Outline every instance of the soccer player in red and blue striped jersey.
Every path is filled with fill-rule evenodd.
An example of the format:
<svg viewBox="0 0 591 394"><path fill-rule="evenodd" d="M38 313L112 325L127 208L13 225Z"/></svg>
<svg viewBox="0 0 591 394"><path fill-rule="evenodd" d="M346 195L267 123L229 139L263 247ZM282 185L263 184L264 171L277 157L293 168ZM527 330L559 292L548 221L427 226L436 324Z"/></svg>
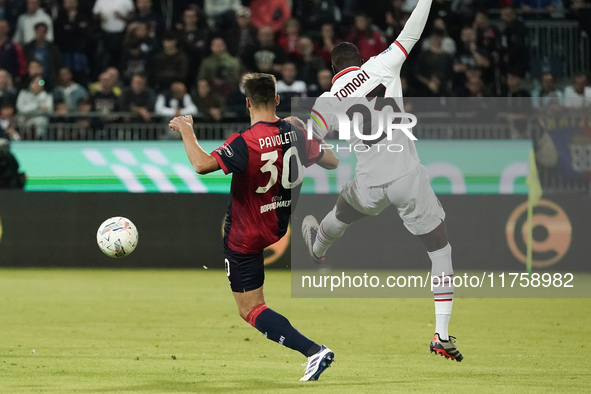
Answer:
<svg viewBox="0 0 591 394"><path fill-rule="evenodd" d="M279 102L275 78L268 74L247 74L243 81L247 107L250 113L251 127L243 131L231 135L222 146L210 154L203 150L196 139L193 129L193 119L189 116L180 116L173 119L168 126L181 133L188 157L197 173L204 174L221 169L227 174L232 173L231 195L224 227L224 251L227 274L241 317L272 340L297 351L308 357L308 363L304 377L299 380L316 380L335 358L331 350L312 341L297 331L285 317L267 307L263 294L264 272L264 261L263 250L286 234L291 210L296 206L303 179L303 167L317 164L326 169L335 169L338 165L338 159L332 150L322 150L320 140L306 139L306 133L300 128L276 116L275 109Z"/></svg>

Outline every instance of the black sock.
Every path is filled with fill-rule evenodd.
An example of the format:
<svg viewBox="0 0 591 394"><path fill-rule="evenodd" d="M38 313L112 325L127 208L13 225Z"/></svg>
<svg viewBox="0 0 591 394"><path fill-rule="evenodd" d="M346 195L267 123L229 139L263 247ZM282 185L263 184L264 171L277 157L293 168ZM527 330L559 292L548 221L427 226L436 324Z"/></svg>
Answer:
<svg viewBox="0 0 591 394"><path fill-rule="evenodd" d="M299 352L308 357L320 351L321 347L303 335L293 327L285 317L268 308L266 308L253 317L253 326L263 333L269 339Z"/></svg>

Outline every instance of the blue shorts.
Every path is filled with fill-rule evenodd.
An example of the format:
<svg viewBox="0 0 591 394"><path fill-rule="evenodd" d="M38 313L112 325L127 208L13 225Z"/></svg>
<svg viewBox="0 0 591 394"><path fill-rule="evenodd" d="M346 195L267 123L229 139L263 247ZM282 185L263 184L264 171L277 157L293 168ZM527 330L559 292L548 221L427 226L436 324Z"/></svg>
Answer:
<svg viewBox="0 0 591 394"><path fill-rule="evenodd" d="M260 288L264 282L264 257L263 252L253 255L244 254L230 249L224 244L225 268L232 291L241 293L251 291Z"/></svg>

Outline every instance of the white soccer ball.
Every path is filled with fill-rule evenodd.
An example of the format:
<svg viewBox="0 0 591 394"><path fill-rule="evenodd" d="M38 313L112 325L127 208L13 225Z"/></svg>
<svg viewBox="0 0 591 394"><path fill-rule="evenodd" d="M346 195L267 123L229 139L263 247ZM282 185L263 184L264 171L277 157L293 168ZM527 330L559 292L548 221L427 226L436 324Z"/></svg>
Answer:
<svg viewBox="0 0 591 394"><path fill-rule="evenodd" d="M97 233L97 243L102 252L106 255L113 258L122 258L132 253L138 245L138 232L134 224L128 219L124 217L112 217L103 222L100 226Z"/></svg>

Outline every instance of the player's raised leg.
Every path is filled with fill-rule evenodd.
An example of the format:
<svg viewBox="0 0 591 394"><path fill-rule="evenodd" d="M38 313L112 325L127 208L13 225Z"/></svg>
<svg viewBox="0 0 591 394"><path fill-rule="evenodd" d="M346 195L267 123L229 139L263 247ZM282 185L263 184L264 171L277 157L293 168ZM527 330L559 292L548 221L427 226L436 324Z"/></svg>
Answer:
<svg viewBox="0 0 591 394"><path fill-rule="evenodd" d="M302 233L310 254L315 261L320 262L324 262L324 256L329 247L341 237L342 237L345 231L353 222L368 216L358 211L349 204L342 195L339 195L335 207L325 217L319 225L316 220L312 215L308 215L304 220L302 226Z"/></svg>

